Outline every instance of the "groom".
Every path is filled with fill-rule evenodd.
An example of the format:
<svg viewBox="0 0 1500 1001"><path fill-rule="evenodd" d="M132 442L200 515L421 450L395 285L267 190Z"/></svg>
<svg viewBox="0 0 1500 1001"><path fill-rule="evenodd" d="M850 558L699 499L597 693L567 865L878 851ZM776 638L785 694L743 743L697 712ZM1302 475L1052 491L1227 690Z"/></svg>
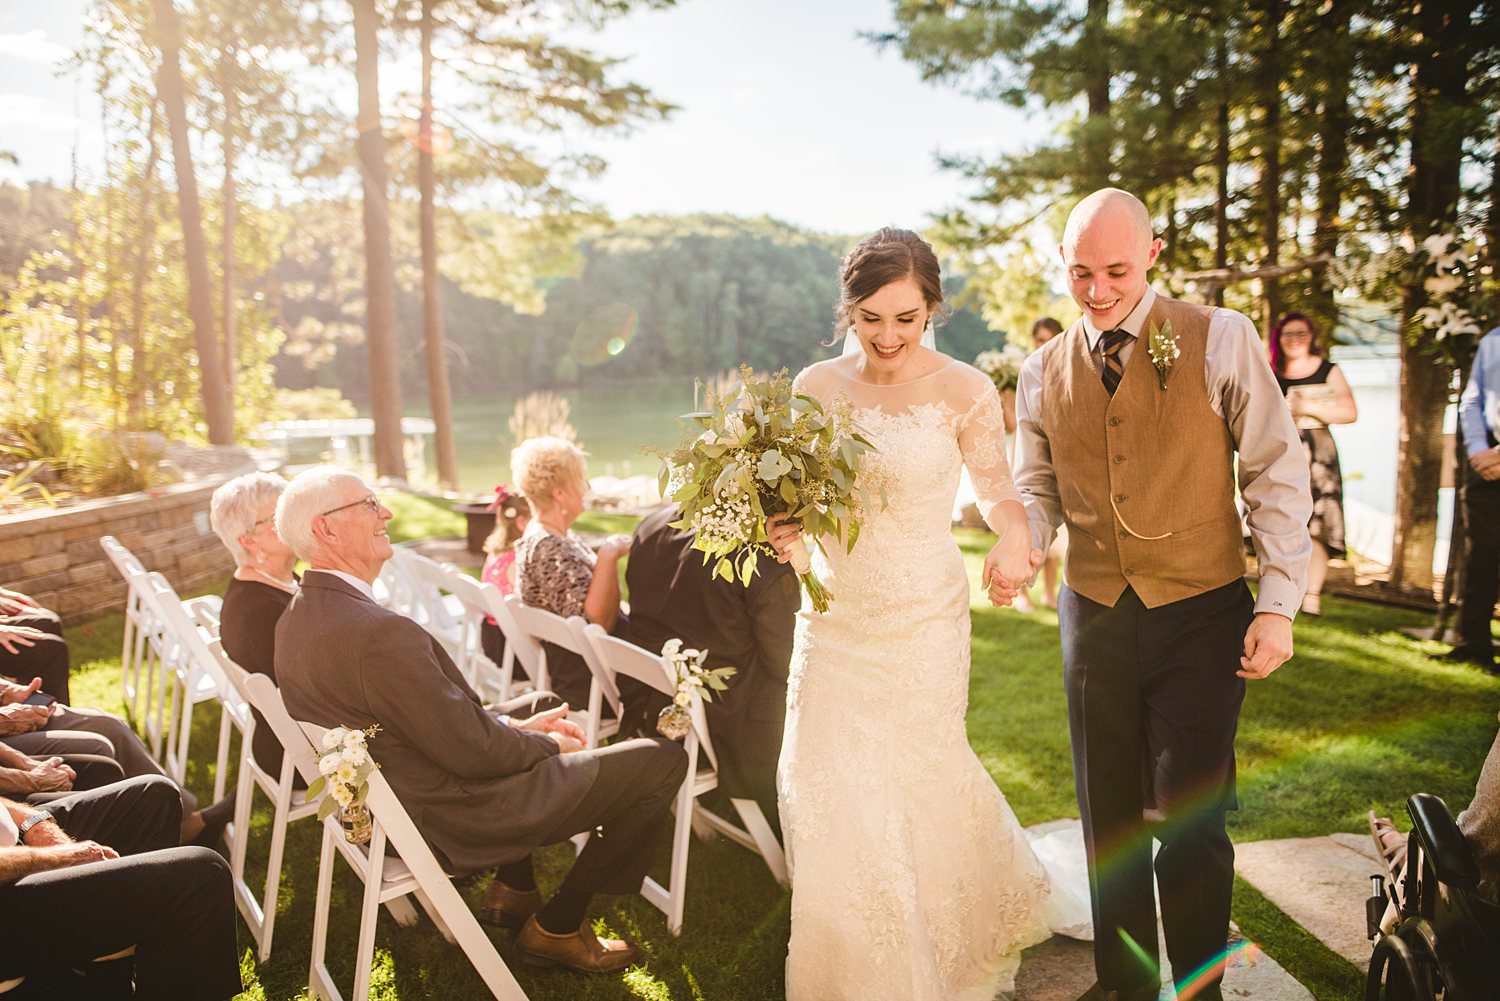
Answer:
<svg viewBox="0 0 1500 1001"><path fill-rule="evenodd" d="M1161 248L1143 203L1124 191L1104 188L1072 209L1060 248L1072 295L1084 316L1026 360L1019 380L1016 482L1024 495L1039 564L1059 524L1069 528L1066 580L1058 605L1076 785L1088 856L1098 983L1079 1001L1155 999L1159 983L1151 842L1162 842L1154 862L1168 953L1178 989L1197 999L1217 999L1230 913L1234 852L1225 828L1226 811L1236 807L1234 737L1246 679L1264 679L1292 655L1292 617L1305 587L1311 504L1306 458L1253 324L1239 313L1167 299L1148 286L1147 275ZM1235 502L1237 475L1259 564L1259 594L1253 599L1245 583L1241 525ZM1000 581L991 596L1004 601L1015 582Z"/></svg>

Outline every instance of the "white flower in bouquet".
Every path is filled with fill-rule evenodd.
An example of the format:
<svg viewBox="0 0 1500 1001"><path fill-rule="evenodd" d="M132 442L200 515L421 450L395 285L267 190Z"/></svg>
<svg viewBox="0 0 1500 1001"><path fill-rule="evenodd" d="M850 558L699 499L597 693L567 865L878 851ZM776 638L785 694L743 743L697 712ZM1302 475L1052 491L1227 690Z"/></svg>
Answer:
<svg viewBox="0 0 1500 1001"><path fill-rule="evenodd" d="M672 526L694 531L694 548L704 553L705 564L713 558L715 576L749 585L761 555L771 555L765 524L770 517L783 513L800 522L806 535L816 540L831 536L851 550L858 539L861 518L877 487L862 473L865 457L875 449L855 425L847 401L828 409L812 397L794 391L785 371L759 377L747 368L741 368L741 381L721 397L710 394L708 409L686 415L703 429L688 442L664 457L659 484L662 494L680 506L683 517ZM790 559L817 612L826 611L831 597L812 572L806 546L799 541L793 548Z"/></svg>
<svg viewBox="0 0 1500 1001"><path fill-rule="evenodd" d="M310 783L306 794L309 799L324 796L317 813L320 820L337 810L362 805L368 790L368 776L379 765L369 756L367 741L379 732L379 725L362 729L338 726L326 730L320 742L323 753L318 763L320 776Z"/></svg>

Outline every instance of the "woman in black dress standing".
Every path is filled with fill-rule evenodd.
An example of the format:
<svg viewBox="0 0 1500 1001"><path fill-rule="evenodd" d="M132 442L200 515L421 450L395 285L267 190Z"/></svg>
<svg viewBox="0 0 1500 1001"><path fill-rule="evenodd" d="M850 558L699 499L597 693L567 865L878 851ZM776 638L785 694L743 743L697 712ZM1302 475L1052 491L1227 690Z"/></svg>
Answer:
<svg viewBox="0 0 1500 1001"><path fill-rule="evenodd" d="M1339 368L1327 358L1313 321L1305 314L1294 312L1285 314L1272 330L1268 345L1273 369L1287 400L1308 456L1314 507L1309 527L1313 550L1308 573L1308 588L1302 604L1302 613L1315 616L1321 613L1320 597L1330 557L1343 558L1346 554L1341 472L1338 451L1328 425L1353 423L1357 418L1357 407L1347 380Z"/></svg>

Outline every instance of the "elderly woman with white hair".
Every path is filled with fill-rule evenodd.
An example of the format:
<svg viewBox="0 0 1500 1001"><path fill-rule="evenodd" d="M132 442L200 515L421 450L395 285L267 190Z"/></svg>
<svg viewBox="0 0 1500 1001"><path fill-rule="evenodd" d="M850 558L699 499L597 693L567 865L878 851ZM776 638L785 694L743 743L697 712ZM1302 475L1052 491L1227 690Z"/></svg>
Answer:
<svg viewBox="0 0 1500 1001"><path fill-rule="evenodd" d="M297 578L293 571L297 556L278 533L275 524L276 507L287 483L281 477L263 472L239 476L218 487L210 502L210 520L213 528L235 560L236 568L224 596L219 632L225 653L248 672L263 674L276 681L274 658L275 626L297 588ZM252 748L256 763L274 775L281 767L282 749L269 725L258 713ZM300 787L302 780L299 774L294 778Z"/></svg>
<svg viewBox="0 0 1500 1001"><path fill-rule="evenodd" d="M587 488L585 453L571 442L555 437L539 437L526 440L511 453L512 477L532 509L532 519L516 545L516 573L520 598L527 605L542 608L564 617L578 615L618 635L623 631L618 562L630 549L630 536L611 536L595 553L570 530L583 509ZM582 659L565 651L549 650L548 663L552 691L573 707L587 704L591 678Z"/></svg>

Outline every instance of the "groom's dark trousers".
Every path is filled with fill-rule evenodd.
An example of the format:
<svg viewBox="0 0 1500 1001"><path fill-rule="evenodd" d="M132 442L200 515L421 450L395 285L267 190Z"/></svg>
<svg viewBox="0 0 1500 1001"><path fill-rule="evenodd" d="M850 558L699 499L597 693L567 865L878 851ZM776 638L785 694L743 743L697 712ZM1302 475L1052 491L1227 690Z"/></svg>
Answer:
<svg viewBox="0 0 1500 1001"><path fill-rule="evenodd" d="M1237 676L1244 636L1253 616L1253 601L1243 579L1185 599L1148 609L1128 587L1111 608L1063 587L1058 604L1076 787L1089 862L1096 966L1101 987L1128 990L1156 979L1157 936L1152 884L1152 837L1162 842L1154 862L1167 947L1175 981L1181 985L1223 956L1228 934L1235 854L1225 828L1225 811L1236 807L1234 741L1245 681ZM1216 983L1220 973L1214 969L1198 983ZM1152 822L1142 818L1146 809L1154 809Z"/></svg>

